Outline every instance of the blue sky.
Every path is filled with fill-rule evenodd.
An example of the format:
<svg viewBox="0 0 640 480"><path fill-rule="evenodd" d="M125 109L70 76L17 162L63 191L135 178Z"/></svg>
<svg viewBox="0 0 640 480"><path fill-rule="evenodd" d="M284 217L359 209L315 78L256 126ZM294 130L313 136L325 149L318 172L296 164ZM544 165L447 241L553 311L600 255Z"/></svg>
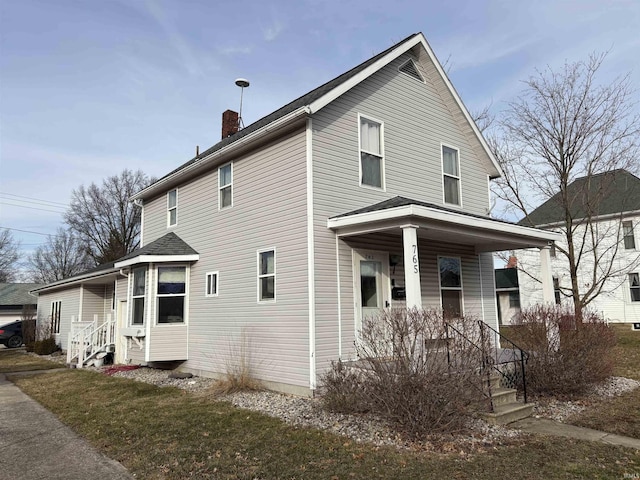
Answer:
<svg viewBox="0 0 640 480"><path fill-rule="evenodd" d="M231 2L192 0L4 0L0 2L0 226L12 228L25 254L46 240L44 236L17 230L51 234L62 224L62 213L74 188L96 182L125 168L141 169L150 175L161 176L194 156L196 144L203 150L219 141L221 112L239 107L240 92L233 81L240 76L252 81L244 96L243 117L246 125L414 33L422 31L441 61L447 61L450 78L471 112L490 104L497 112L523 88L521 82L537 69L586 58L590 52L610 50L600 78L606 81L631 71L633 84L640 87L640 0L580 1L541 0L520 3L512 0L390 1L257 1Z"/></svg>

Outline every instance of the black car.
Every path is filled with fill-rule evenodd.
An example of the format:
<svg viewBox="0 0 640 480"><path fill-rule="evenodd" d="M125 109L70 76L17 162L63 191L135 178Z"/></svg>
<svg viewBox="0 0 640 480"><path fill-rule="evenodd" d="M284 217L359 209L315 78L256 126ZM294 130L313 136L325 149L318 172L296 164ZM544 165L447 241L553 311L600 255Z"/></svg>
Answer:
<svg viewBox="0 0 640 480"><path fill-rule="evenodd" d="M15 348L20 347L23 343L22 325L22 321L18 320L8 324L0 326L0 344L4 344L7 348Z"/></svg>

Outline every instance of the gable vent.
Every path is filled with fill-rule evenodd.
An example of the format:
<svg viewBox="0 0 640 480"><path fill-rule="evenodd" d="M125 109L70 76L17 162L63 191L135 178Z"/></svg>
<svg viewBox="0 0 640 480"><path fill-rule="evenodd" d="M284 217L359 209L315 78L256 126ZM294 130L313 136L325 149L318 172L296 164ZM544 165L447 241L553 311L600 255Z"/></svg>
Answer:
<svg viewBox="0 0 640 480"><path fill-rule="evenodd" d="M413 60L410 59L404 63L399 67L399 71L408 75L419 81L423 82L424 81L417 68Z"/></svg>

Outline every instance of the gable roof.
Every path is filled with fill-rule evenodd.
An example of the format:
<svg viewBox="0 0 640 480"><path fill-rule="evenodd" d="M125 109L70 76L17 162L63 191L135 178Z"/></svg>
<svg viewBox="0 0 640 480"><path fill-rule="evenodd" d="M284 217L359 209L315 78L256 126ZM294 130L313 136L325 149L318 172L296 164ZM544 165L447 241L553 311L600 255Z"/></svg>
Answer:
<svg viewBox="0 0 640 480"><path fill-rule="evenodd" d="M29 294L30 291L42 285L41 284L33 283L0 283L0 306L10 306L33 305L37 304L37 298Z"/></svg>
<svg viewBox="0 0 640 480"><path fill-rule="evenodd" d="M293 122L301 117L315 113L334 100L388 64L396 58L418 45L423 47L475 135L491 164L491 178L499 177L502 173L500 167L483 137L437 59L422 33L415 33L380 53L324 84L314 89L217 143L158 180L153 184L134 195L132 200L149 198L178 183L185 176L200 171L197 167L255 139L261 138L261 134L268 134L267 127L273 128L274 124L280 125L289 122Z"/></svg>
<svg viewBox="0 0 640 480"><path fill-rule="evenodd" d="M594 175L581 177L569 184L567 188L567 196L570 200L569 212L573 219L580 219L590 216L603 216L628 212L640 211L640 178L623 169L619 169ZM519 225L535 225L535 226L561 223L565 221L565 214L560 191L541 205L520 221Z"/></svg>

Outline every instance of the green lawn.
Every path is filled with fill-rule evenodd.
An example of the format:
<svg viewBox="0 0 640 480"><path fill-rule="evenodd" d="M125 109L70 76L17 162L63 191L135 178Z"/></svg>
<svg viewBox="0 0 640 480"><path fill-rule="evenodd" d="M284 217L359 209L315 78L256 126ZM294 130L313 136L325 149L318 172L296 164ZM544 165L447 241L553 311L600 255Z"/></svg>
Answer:
<svg viewBox="0 0 640 480"><path fill-rule="evenodd" d="M640 472L640 452L608 445L555 438L524 436L506 446L487 448L485 452L470 455L415 452L358 444L346 438L315 430L291 427L276 419L170 388L163 388L83 370L69 370L52 374L13 379L20 388L42 404L108 456L122 462L137 478L152 479L255 479L360 479L383 478L422 479L426 478L493 479L515 476L520 479L587 478L619 478Z"/></svg>
<svg viewBox="0 0 640 480"><path fill-rule="evenodd" d="M17 372L46 369L63 368L64 365L27 354L24 349L9 349L0 347L0 373Z"/></svg>

